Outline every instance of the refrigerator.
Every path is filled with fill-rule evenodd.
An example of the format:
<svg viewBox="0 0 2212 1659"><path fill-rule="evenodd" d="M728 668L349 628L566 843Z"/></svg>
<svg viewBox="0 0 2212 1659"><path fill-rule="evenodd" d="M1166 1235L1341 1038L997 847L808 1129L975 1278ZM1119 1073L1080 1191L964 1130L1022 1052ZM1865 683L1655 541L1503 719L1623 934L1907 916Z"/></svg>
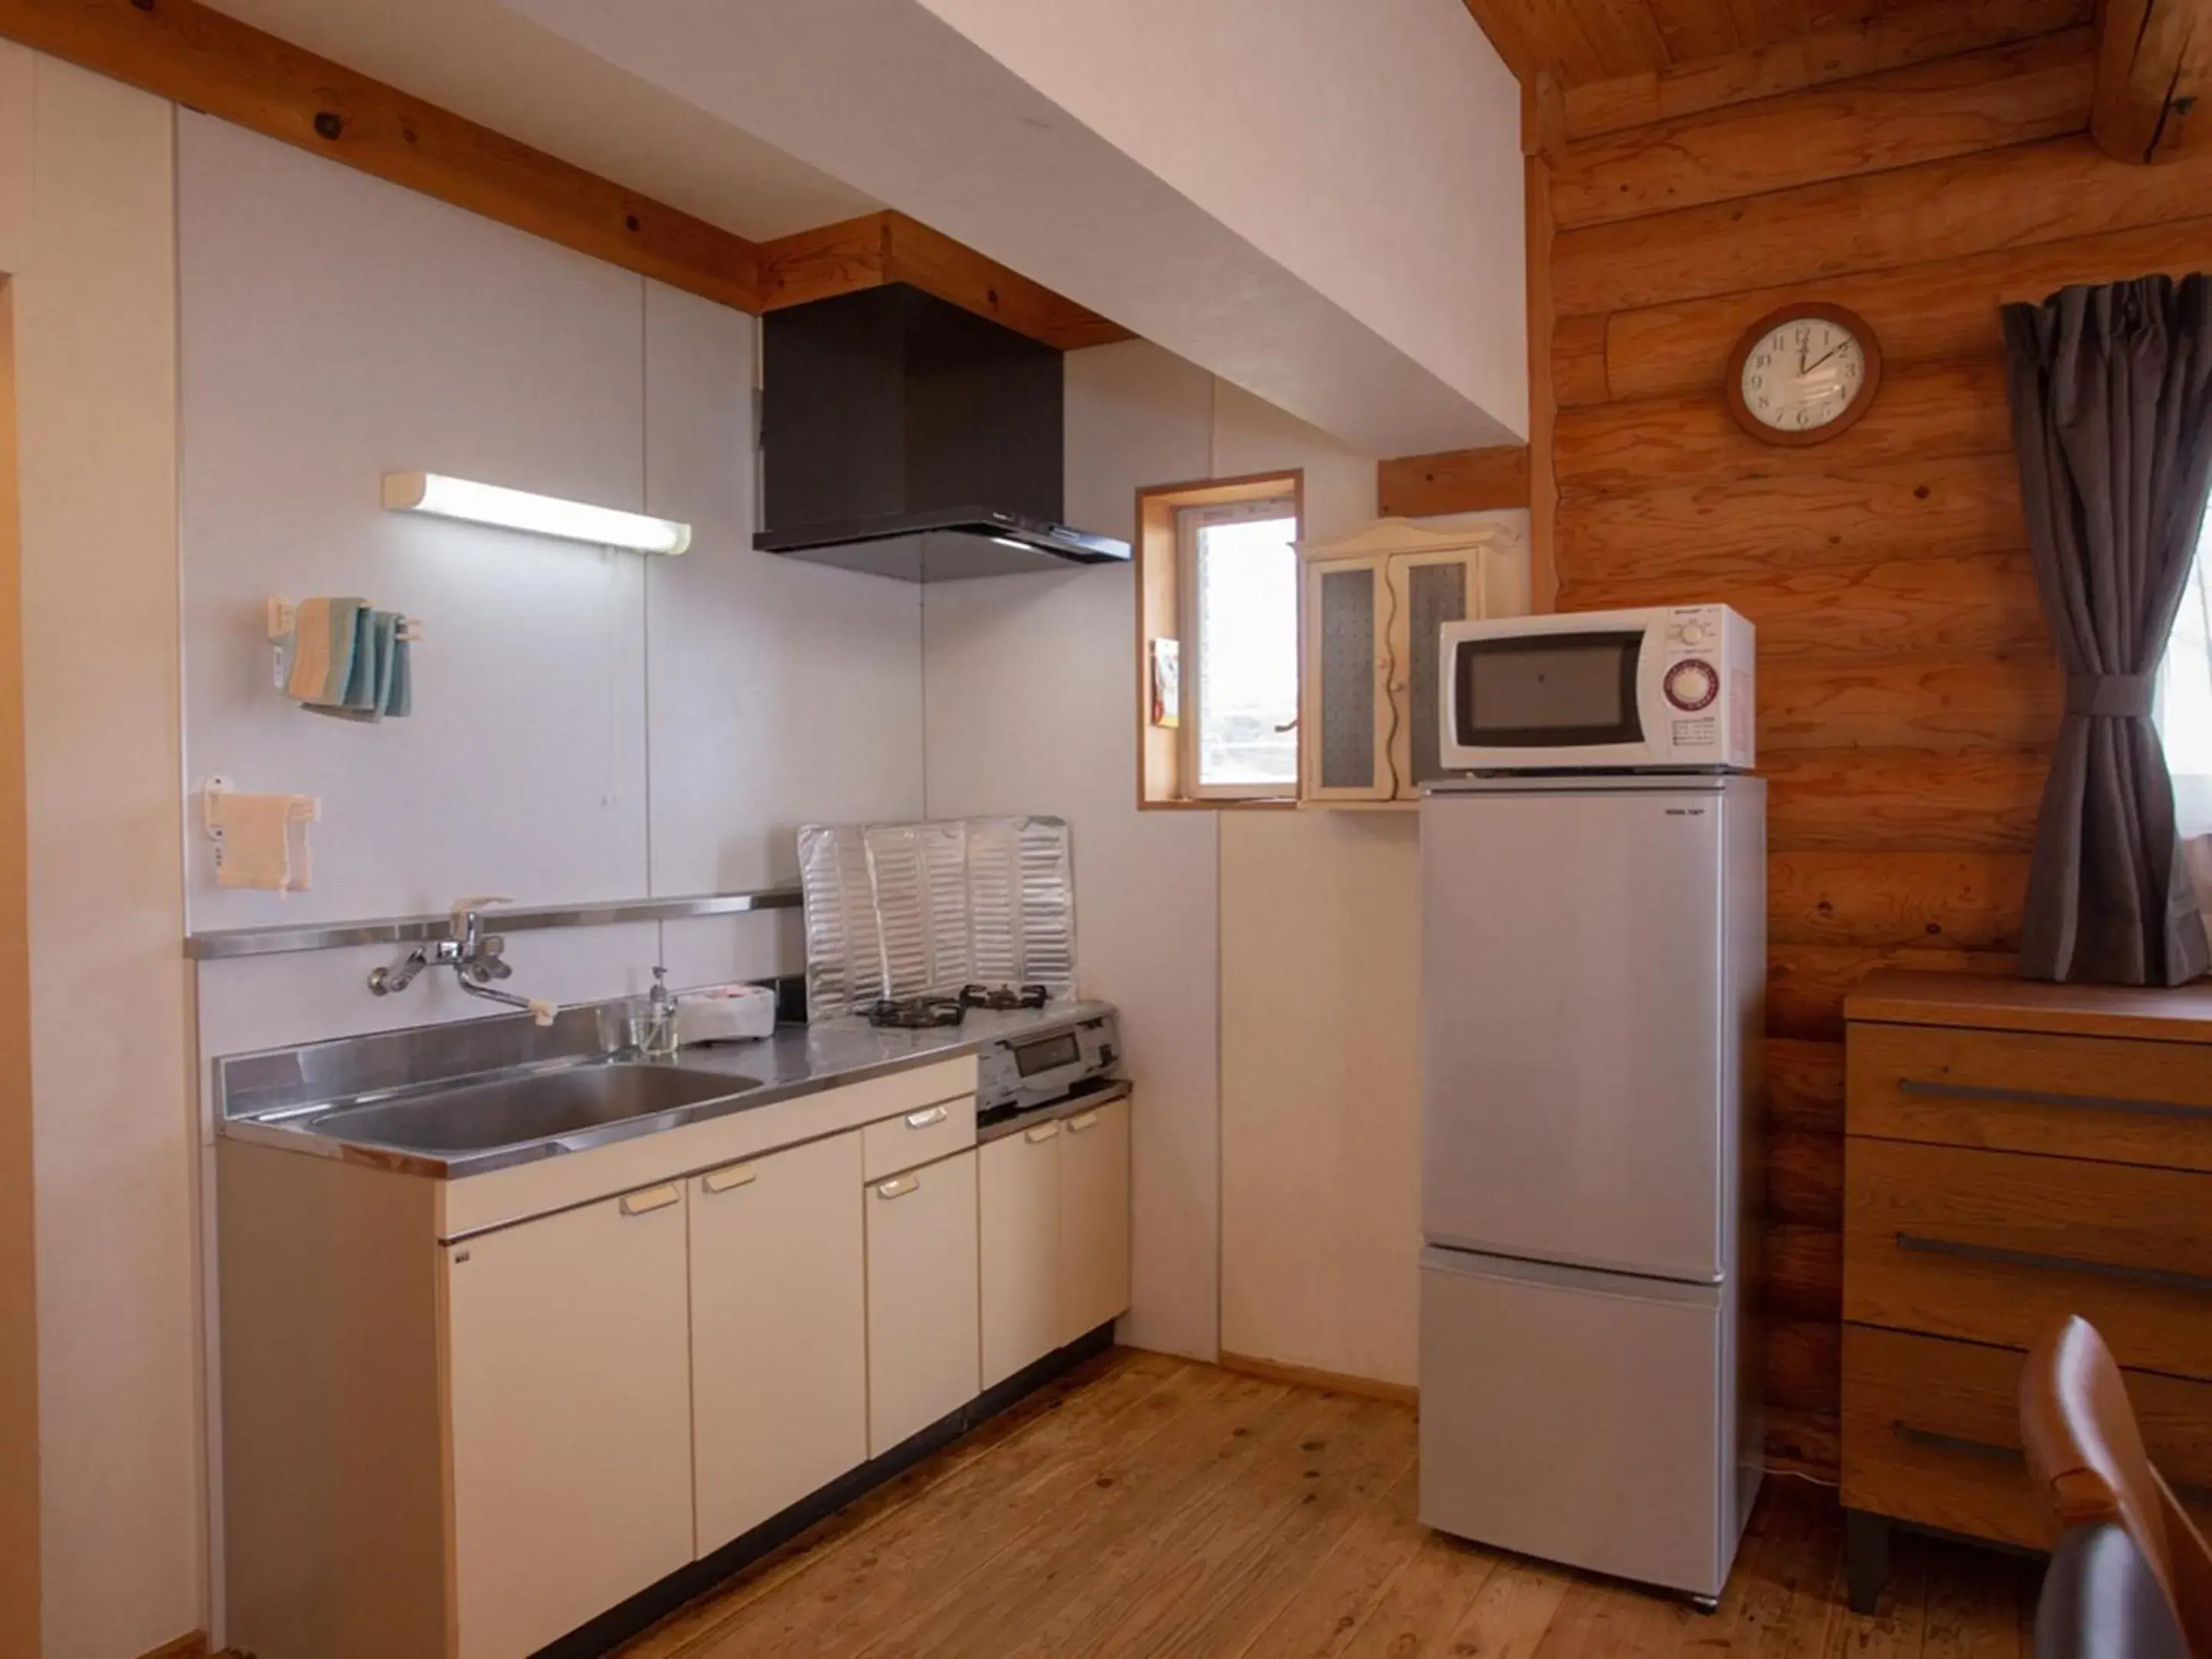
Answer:
<svg viewBox="0 0 2212 1659"><path fill-rule="evenodd" d="M1419 1514L1425 1524L1471 1540L1679 1591L1709 1604L1721 1595L1760 1477L1761 1429L1749 1269L1756 1260L1758 1109L1765 970L1765 783L1741 775L1593 775L1469 779L1436 787L1419 807L1423 901Z"/></svg>

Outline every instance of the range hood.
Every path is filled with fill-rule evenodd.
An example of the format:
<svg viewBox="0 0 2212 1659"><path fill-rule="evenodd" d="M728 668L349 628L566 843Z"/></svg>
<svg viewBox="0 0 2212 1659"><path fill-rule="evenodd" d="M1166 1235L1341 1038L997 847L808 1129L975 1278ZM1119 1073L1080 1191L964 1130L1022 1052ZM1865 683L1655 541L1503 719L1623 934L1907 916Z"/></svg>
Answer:
<svg viewBox="0 0 2212 1659"><path fill-rule="evenodd" d="M1064 479L1062 362L1060 351L903 283L887 285L770 312L763 318L763 420L764 528L754 539L761 550L914 582L952 580L1127 561L1128 544L1060 524Z"/></svg>

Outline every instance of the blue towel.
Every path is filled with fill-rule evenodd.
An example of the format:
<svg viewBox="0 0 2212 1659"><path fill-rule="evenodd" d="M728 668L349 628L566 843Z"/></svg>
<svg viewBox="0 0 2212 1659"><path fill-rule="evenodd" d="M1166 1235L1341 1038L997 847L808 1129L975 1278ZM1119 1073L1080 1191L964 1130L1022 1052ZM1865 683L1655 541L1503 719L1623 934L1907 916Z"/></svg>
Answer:
<svg viewBox="0 0 2212 1659"><path fill-rule="evenodd" d="M411 714L411 678L409 642L401 635L404 619L399 612L371 610L363 600L350 599L302 601L289 650L286 689L308 709L330 717L370 722ZM323 637L317 623L327 615L328 663L319 678L313 648ZM310 648L301 651L303 638Z"/></svg>

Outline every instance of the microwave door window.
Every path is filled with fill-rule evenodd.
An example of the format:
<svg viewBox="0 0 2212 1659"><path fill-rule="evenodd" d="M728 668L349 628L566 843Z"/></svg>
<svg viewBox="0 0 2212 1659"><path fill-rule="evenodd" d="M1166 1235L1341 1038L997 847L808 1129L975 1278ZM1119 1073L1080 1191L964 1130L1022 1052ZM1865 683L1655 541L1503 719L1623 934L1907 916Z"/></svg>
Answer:
<svg viewBox="0 0 2212 1659"><path fill-rule="evenodd" d="M1638 744L1644 736L1637 698L1637 667L1644 637L1640 630L1572 635L1551 634L1460 641L1455 675L1456 738L1462 746L1498 748L1564 748Z"/></svg>

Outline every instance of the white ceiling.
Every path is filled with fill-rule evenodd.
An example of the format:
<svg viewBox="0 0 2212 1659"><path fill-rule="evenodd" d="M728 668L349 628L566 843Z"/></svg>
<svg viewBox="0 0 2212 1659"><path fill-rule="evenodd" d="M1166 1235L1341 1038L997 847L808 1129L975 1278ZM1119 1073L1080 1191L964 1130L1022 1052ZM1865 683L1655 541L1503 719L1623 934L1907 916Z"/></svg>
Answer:
<svg viewBox="0 0 2212 1659"><path fill-rule="evenodd" d="M766 240L870 212L881 204L775 148L488 0L208 0L214 9L750 240Z"/></svg>

